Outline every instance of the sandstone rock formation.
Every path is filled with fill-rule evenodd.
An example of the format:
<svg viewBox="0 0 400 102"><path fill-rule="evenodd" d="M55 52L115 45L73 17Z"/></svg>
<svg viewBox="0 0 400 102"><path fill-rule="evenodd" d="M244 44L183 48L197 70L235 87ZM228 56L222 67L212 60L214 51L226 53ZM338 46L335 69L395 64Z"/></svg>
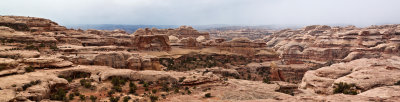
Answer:
<svg viewBox="0 0 400 102"><path fill-rule="evenodd" d="M33 31L31 32L40 31L59 31L66 30L66 28L62 26L60 26L56 23L47 19L32 17L14 16L0 16L0 26L7 26L14 29L14 30L21 31Z"/></svg>
<svg viewBox="0 0 400 102"><path fill-rule="evenodd" d="M399 55L400 41L400 25L386 25L358 28L354 26L342 27L332 27L324 25L314 25L295 30L285 29L278 31L263 29L240 28L236 29L213 29L211 34L200 32L189 26L183 26L173 29L164 29L150 28L138 29L134 34L129 34L122 30L67 29L52 21L42 18L15 16L0 16L0 101L41 101L45 102L60 101L79 101L78 97L87 98L80 101L88 101L90 97L97 97L94 101L108 101L119 97L121 101L129 96L131 101L171 101L176 102L199 101L246 101L250 102L259 101L285 101L289 102L340 101L400 101L399 91L400 77L400 59Z"/></svg>
<svg viewBox="0 0 400 102"><path fill-rule="evenodd" d="M362 92L376 87L388 85L392 85L397 82L400 77L399 68L396 67L399 66L398 60L399 62L400 57L395 56L390 58L370 59L365 58L352 61L347 63L343 63L333 64L332 66L326 67L321 68L314 71L310 71L306 72L303 78L301 83L300 88L312 91L313 92L323 94L333 94L333 89L334 83L344 82L347 83L352 83L356 85L357 89ZM389 75L390 77L386 77Z"/></svg>

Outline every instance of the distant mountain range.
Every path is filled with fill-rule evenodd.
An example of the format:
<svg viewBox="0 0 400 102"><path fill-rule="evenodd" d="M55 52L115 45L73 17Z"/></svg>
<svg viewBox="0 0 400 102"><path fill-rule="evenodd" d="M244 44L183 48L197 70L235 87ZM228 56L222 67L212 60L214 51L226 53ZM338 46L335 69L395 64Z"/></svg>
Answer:
<svg viewBox="0 0 400 102"><path fill-rule="evenodd" d="M119 29L127 31L128 33L132 33L136 31L137 29L142 28L156 28L160 29L177 28L182 25L134 25L106 24L76 24L74 25L64 25L68 28L79 29L85 30L89 29L108 30L112 30ZM260 25L256 26L238 25L231 25L219 24L215 24L213 25L190 25L194 28L201 31L204 30L204 31L212 29L217 30L230 30L246 28L249 29L270 29L275 30L289 28L298 28L296 27L281 26L271 25Z"/></svg>

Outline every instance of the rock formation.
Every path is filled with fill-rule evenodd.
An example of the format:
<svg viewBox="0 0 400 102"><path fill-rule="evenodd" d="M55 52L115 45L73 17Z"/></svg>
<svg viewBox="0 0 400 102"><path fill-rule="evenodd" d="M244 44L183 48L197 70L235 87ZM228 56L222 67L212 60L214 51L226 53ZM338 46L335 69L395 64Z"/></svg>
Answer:
<svg viewBox="0 0 400 102"><path fill-rule="evenodd" d="M400 80L400 59L399 55L400 43L400 25L384 25L359 28L354 26L340 27L332 27L324 25L314 25L295 30L287 29L276 31L265 29L237 28L215 29L210 30L212 34L200 32L189 26L182 26L178 28L163 29L151 28L138 29L135 33L129 34L122 30L95 30L67 29L50 20L33 17L11 16L0 16L0 102L39 101L47 102L58 101L89 101L89 99L96 101L124 100L144 102L151 101L171 101L176 102L199 101L242 101L246 102L263 101L271 102L278 101L302 102L327 101L387 101L394 102L400 100L399 90Z"/></svg>

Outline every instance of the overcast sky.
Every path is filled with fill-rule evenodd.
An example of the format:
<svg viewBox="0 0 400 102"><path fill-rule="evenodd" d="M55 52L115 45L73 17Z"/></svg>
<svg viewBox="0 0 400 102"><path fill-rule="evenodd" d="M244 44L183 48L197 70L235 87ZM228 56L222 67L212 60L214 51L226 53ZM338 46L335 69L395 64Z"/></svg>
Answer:
<svg viewBox="0 0 400 102"><path fill-rule="evenodd" d="M351 24L361 26L379 24L389 24L400 23L400 0L0 0L0 15L8 15L31 16L47 18L64 25L71 24L139 24L156 25L160 24L165 25L195 25L218 24L233 24L256 25L269 25L271 24L286 25L335 24Z"/></svg>

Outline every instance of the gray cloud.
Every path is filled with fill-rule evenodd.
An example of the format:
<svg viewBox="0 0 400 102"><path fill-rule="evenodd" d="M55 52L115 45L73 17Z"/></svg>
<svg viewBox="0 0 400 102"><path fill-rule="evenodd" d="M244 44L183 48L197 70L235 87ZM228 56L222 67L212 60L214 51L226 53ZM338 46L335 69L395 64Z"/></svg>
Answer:
<svg viewBox="0 0 400 102"><path fill-rule="evenodd" d="M31 16L48 18L62 24L143 24L186 25L223 24L265 25L273 24L286 25L299 25L322 24L352 24L362 26L377 24L396 23L400 23L400 9L400 0L2 0L0 4L0 15L10 15Z"/></svg>

